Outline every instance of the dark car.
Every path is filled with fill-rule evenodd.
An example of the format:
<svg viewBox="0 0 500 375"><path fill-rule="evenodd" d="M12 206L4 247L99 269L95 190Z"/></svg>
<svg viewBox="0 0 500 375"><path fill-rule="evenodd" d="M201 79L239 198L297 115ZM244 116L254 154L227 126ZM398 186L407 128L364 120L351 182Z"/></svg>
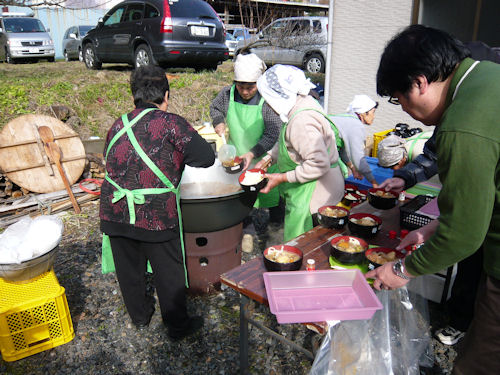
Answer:
<svg viewBox="0 0 500 375"><path fill-rule="evenodd" d="M80 25L78 26L73 26L67 29L63 38L62 45L62 50L66 61L69 61L73 59L78 59L83 62L82 40L87 33L96 26L84 25Z"/></svg>
<svg viewBox="0 0 500 375"><path fill-rule="evenodd" d="M212 7L203 0L148 0L144 1L126 0L113 8L107 13L94 29L89 32L82 41L84 61L88 69L99 69L103 63L129 63L136 67L152 64L156 64L165 67L193 67L197 69L208 69L215 70L219 63L229 58L228 50L225 44L225 30L224 25Z"/></svg>

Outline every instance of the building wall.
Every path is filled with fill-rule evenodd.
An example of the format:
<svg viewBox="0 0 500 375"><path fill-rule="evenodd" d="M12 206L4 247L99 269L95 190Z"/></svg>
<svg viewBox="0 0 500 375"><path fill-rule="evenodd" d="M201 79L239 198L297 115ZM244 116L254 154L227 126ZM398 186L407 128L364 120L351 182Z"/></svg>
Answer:
<svg viewBox="0 0 500 375"><path fill-rule="evenodd" d="M333 32L329 94L327 106L328 113L339 113L344 111L355 94L367 94L380 103L372 126L366 127L368 135L384 130L392 128L399 122L408 123L412 127L418 126L425 130L429 128L414 120L397 106L388 103L387 98L379 98L376 93L376 75L380 57L387 42L399 31L411 23L413 0L330 0L330 12L333 5Z"/></svg>

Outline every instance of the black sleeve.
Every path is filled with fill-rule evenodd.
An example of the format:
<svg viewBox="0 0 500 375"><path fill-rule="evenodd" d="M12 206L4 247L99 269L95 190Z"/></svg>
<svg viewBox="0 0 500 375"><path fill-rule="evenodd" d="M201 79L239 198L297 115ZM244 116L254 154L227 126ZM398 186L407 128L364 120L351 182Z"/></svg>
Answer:
<svg viewBox="0 0 500 375"><path fill-rule="evenodd" d="M189 143L185 146L184 163L192 167L209 167L213 165L215 161L215 154L212 148L208 142L197 133L194 133Z"/></svg>
<svg viewBox="0 0 500 375"><path fill-rule="evenodd" d="M411 162L399 170L394 171L394 177L402 178L405 182L405 189L410 188L416 184L427 180L434 176L438 172L436 148L436 136L438 129L436 126L431 137L427 141L424 146L423 153L419 155Z"/></svg>

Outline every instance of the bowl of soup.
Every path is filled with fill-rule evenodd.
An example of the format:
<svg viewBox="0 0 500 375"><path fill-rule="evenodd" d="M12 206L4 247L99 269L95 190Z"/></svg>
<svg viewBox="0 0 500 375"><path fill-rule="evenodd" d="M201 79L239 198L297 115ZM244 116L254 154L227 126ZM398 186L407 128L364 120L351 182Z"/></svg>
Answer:
<svg viewBox="0 0 500 375"><path fill-rule="evenodd" d="M331 256L341 263L346 264L360 264L365 262L365 252L368 248L368 243L364 240L360 238L352 236L340 236L333 238L330 242L331 247L330 252Z"/></svg>
<svg viewBox="0 0 500 375"><path fill-rule="evenodd" d="M384 189L376 188L371 188L368 192L368 200L371 205L376 208L383 209L390 209L396 206L398 195L398 193L393 191L385 191Z"/></svg>
<svg viewBox="0 0 500 375"><path fill-rule="evenodd" d="M371 270L376 268L386 263L394 261L398 259L401 259L405 257L403 253L397 250L389 248L381 247L376 247L368 249L365 253L365 256L369 263L368 267Z"/></svg>
<svg viewBox="0 0 500 375"><path fill-rule="evenodd" d="M265 249L263 254L264 264L268 271L293 271L298 270L302 267L303 254L301 250L295 247L287 245L275 245Z"/></svg>
<svg viewBox="0 0 500 375"><path fill-rule="evenodd" d="M381 227L382 221L378 216L372 214L366 213L355 213L349 215L348 222L348 227L350 231L354 236L358 236L364 238L370 238L376 235L379 231Z"/></svg>
<svg viewBox="0 0 500 375"><path fill-rule="evenodd" d="M340 229L344 227L346 223L349 212L348 210L342 207L334 206L323 206L318 209L317 217L320 224L324 226L329 228Z"/></svg>
<svg viewBox="0 0 500 375"><path fill-rule="evenodd" d="M226 173L233 174L234 174L238 173L242 171L244 167L244 160L237 156L235 158L221 163Z"/></svg>

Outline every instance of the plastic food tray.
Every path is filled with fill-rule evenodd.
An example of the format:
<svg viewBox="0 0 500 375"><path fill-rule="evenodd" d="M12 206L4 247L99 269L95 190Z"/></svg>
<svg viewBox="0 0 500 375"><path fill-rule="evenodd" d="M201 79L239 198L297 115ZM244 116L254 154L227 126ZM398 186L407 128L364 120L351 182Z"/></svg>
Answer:
<svg viewBox="0 0 500 375"><path fill-rule="evenodd" d="M267 272L263 274L268 299L271 312L276 315L278 323L301 323L337 320L355 320L370 319L377 310L382 309L382 305L365 279L364 275L357 269L343 270L294 271L286 272Z"/></svg>
<svg viewBox="0 0 500 375"><path fill-rule="evenodd" d="M411 200L400 207L400 226L410 230L414 230L419 228L429 223L433 219L427 216L422 214L416 213L419 209L434 198L433 196L425 195L418 195Z"/></svg>

